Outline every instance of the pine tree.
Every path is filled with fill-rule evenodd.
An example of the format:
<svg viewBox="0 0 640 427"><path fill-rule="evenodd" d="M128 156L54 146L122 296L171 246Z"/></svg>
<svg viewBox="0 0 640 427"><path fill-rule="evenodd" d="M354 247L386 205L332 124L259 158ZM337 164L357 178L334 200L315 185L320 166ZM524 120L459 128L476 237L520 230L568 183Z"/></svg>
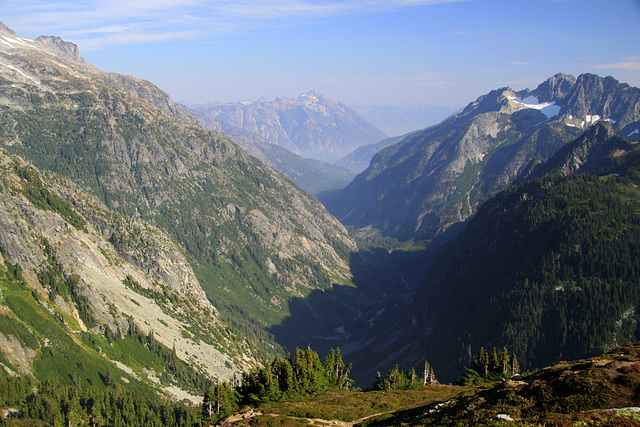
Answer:
<svg viewBox="0 0 640 427"><path fill-rule="evenodd" d="M208 389L205 393L203 398L202 409L202 417L206 420L211 419L214 413L215 397L215 393L213 389Z"/></svg>
<svg viewBox="0 0 640 427"><path fill-rule="evenodd" d="M431 373L431 368L427 360L425 360L425 362L423 374L423 385L425 385L425 386L431 383L430 377Z"/></svg>
<svg viewBox="0 0 640 427"><path fill-rule="evenodd" d="M497 350L495 347L493 347L491 356L490 360L490 364L489 368L490 372L492 372L496 373L501 371L501 365Z"/></svg>
<svg viewBox="0 0 640 427"><path fill-rule="evenodd" d="M516 375L518 372L520 368L519 369L519 364L517 360L515 353L512 357L512 361L511 365L512 369L512 375Z"/></svg>
<svg viewBox="0 0 640 427"><path fill-rule="evenodd" d="M480 374L486 376L489 374L489 368L490 364L489 360L489 356L483 346L479 352L474 363L471 368Z"/></svg>
<svg viewBox="0 0 640 427"><path fill-rule="evenodd" d="M500 361L502 373L503 375L507 375L509 369L510 356L506 347L502 347L504 348L500 354Z"/></svg>

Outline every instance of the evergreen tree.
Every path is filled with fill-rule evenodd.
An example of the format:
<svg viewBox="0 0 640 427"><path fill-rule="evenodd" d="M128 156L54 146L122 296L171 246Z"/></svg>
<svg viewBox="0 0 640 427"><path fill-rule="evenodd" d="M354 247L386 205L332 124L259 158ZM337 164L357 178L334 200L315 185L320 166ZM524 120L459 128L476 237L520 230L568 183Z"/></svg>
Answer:
<svg viewBox="0 0 640 427"><path fill-rule="evenodd" d="M500 354L500 363L503 375L507 375L508 373L510 360L510 356L506 347L502 347L504 348Z"/></svg>
<svg viewBox="0 0 640 427"><path fill-rule="evenodd" d="M294 370L297 380L299 389L303 394L311 395L326 390L329 384L326 375L325 370L316 352L309 348L305 350L296 349Z"/></svg>
<svg viewBox="0 0 640 427"><path fill-rule="evenodd" d="M471 366L467 369L467 373L458 380L458 383L463 385L476 384L488 381L492 381L512 375L519 369L516 357L510 355L506 347L498 354L497 350L494 346L490 359L486 350L481 348Z"/></svg>
<svg viewBox="0 0 640 427"><path fill-rule="evenodd" d="M210 389L205 391L203 398L203 402L201 407L202 409L202 418L206 420L211 420L215 412L216 399L215 398L215 391L212 389Z"/></svg>
<svg viewBox="0 0 640 427"><path fill-rule="evenodd" d="M287 355L284 359L278 356L275 357L271 365L271 371L280 391L286 395L295 391L295 381L293 367L290 360L290 355Z"/></svg>

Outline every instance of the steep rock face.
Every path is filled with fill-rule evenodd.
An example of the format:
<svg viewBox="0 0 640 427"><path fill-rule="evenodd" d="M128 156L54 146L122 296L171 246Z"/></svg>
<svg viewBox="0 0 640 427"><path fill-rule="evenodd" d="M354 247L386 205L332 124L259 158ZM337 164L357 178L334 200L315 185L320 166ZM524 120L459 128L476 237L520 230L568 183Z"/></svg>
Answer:
<svg viewBox="0 0 640 427"><path fill-rule="evenodd" d="M399 142L379 152L372 160L370 166L343 190L324 200L326 207L344 223L359 228L376 228L384 234L400 239L431 239L452 225L468 218L474 213L479 203L493 193L503 188L543 159L548 158L564 145L600 119L609 120L616 131L634 137L636 128L640 127L640 90L618 82L610 77L604 78L587 74L577 77L559 74L542 83L537 89L515 92L507 87L488 93L438 125L409 135Z"/></svg>
<svg viewBox="0 0 640 427"><path fill-rule="evenodd" d="M85 63L85 61L82 57L78 48L74 43L67 42L58 37L54 36L40 36L35 40L38 42L60 55L73 61L80 63Z"/></svg>
<svg viewBox="0 0 640 427"><path fill-rule="evenodd" d="M384 134L359 116L344 104L337 102L312 91L295 99L280 97L273 101L252 103L247 102L235 103L210 103L194 108L199 113L230 125L259 135L270 142L283 147L300 155L326 161L333 161L347 154L361 145L374 143L386 138Z"/></svg>
<svg viewBox="0 0 640 427"><path fill-rule="evenodd" d="M162 227L183 247L207 295L231 322L242 327L250 326L254 332L283 318L288 312L288 301L293 295L302 296L314 289L330 287L332 283L349 283L348 253L356 248L344 227L315 200L265 164L251 157L221 134L203 129L190 116L185 119L179 111L172 115L173 103L166 100L162 92L147 82L103 73L93 67L75 62L23 36L19 40L3 35L8 44L0 44L0 141L10 150L31 160L37 167L66 175L99 197L107 206L125 214L144 218Z"/></svg>
<svg viewBox="0 0 640 427"><path fill-rule="evenodd" d="M25 294L32 293L41 307L61 319L66 332L73 338L80 332L115 335L130 333L131 323L146 334L152 333L166 348L173 348L180 359L195 363L202 368L202 374L211 377L229 377L236 371L256 362L238 337L230 334L202 289L190 265L183 254L166 233L141 220L123 216L111 211L71 182L51 173L43 174L19 157L0 150L0 261L18 266L25 281ZM9 329L0 339L0 352L6 355L21 353L32 355L11 366L20 372L30 372L34 357L48 345L45 339L35 348L21 347ZM27 311L16 311L14 300L0 299L0 313L28 324ZM122 367L125 372L130 372L130 368Z"/></svg>

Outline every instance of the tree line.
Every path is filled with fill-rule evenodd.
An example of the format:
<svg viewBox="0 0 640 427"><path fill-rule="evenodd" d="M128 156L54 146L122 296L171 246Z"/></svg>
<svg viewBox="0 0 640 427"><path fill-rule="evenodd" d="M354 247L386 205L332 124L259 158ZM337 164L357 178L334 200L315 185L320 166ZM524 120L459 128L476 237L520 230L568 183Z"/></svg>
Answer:
<svg viewBox="0 0 640 427"><path fill-rule="evenodd" d="M283 357L275 356L271 362L262 367L257 367L241 374L240 378L235 377L229 381L218 382L215 386L205 392L202 407L202 415L205 420L214 420L222 418L242 406L247 405L255 406L264 403L298 399L330 390L347 389L352 386L353 380L348 377L353 364L347 364L343 361L340 349L331 349L322 363L319 356L314 350L308 348L303 350L297 348L293 356L289 353Z"/></svg>
<svg viewBox="0 0 640 427"><path fill-rule="evenodd" d="M101 426L202 426L217 422L243 407L275 402L292 401L334 390L353 390L353 380L349 378L352 365L344 362L339 348L330 350L323 362L314 350L308 348L304 350L297 349L293 355L275 356L270 363L235 376L228 381L218 381L205 392L202 404L196 405L188 401L175 402L171 399L116 385L105 379L105 387L85 386L79 383L67 386L50 379L40 382L28 375L10 375L5 369L0 369L0 408L16 408L6 419L0 416L0 426L12 425L11 417L27 420L37 420L53 426L64 425L68 426L85 425L94 427ZM509 353L506 348L499 352L494 348L491 353L482 348L458 383L464 385L479 384L486 381L493 381L510 376L518 371L519 364L515 356ZM419 375L415 369L404 371L395 366L373 383L371 390L409 390L439 384L435 376L433 367L425 360L424 368Z"/></svg>
<svg viewBox="0 0 640 427"><path fill-rule="evenodd" d="M110 386L105 388L97 387L84 387L78 384L72 385L63 385L56 381L46 380L36 385L35 380L26 375L10 376L4 369L0 369L0 407L10 407L18 411L12 416L26 420L39 420L51 426L74 426L78 425L97 426L174 426L178 425L188 427L201 425L200 415L197 407L187 402L174 402L168 399L145 395L139 392L124 390L120 387ZM0 417L0 426L11 425L10 420Z"/></svg>
<svg viewBox="0 0 640 427"><path fill-rule="evenodd" d="M461 385L473 385L482 383L488 381L494 381L510 377L519 373L520 365L515 354L510 354L505 346L499 353L494 346L490 354L483 346L476 355L474 360L466 370L466 374L459 378L457 383Z"/></svg>

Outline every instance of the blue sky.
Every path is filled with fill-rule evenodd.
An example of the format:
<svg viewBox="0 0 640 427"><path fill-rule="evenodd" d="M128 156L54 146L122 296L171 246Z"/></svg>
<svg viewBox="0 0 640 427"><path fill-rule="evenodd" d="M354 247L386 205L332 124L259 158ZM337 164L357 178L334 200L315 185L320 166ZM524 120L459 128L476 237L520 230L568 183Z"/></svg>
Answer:
<svg viewBox="0 0 640 427"><path fill-rule="evenodd" d="M103 70L127 74L153 82L177 100L190 102L256 100L260 98L295 97L312 89L352 106L380 104L412 105L425 104L460 107L495 88L509 86L515 89L532 88L557 72L576 75L586 72L608 75L635 86L640 86L640 0L324 0L23 0L0 0L0 20L22 36L55 35L78 44L86 60Z"/></svg>

